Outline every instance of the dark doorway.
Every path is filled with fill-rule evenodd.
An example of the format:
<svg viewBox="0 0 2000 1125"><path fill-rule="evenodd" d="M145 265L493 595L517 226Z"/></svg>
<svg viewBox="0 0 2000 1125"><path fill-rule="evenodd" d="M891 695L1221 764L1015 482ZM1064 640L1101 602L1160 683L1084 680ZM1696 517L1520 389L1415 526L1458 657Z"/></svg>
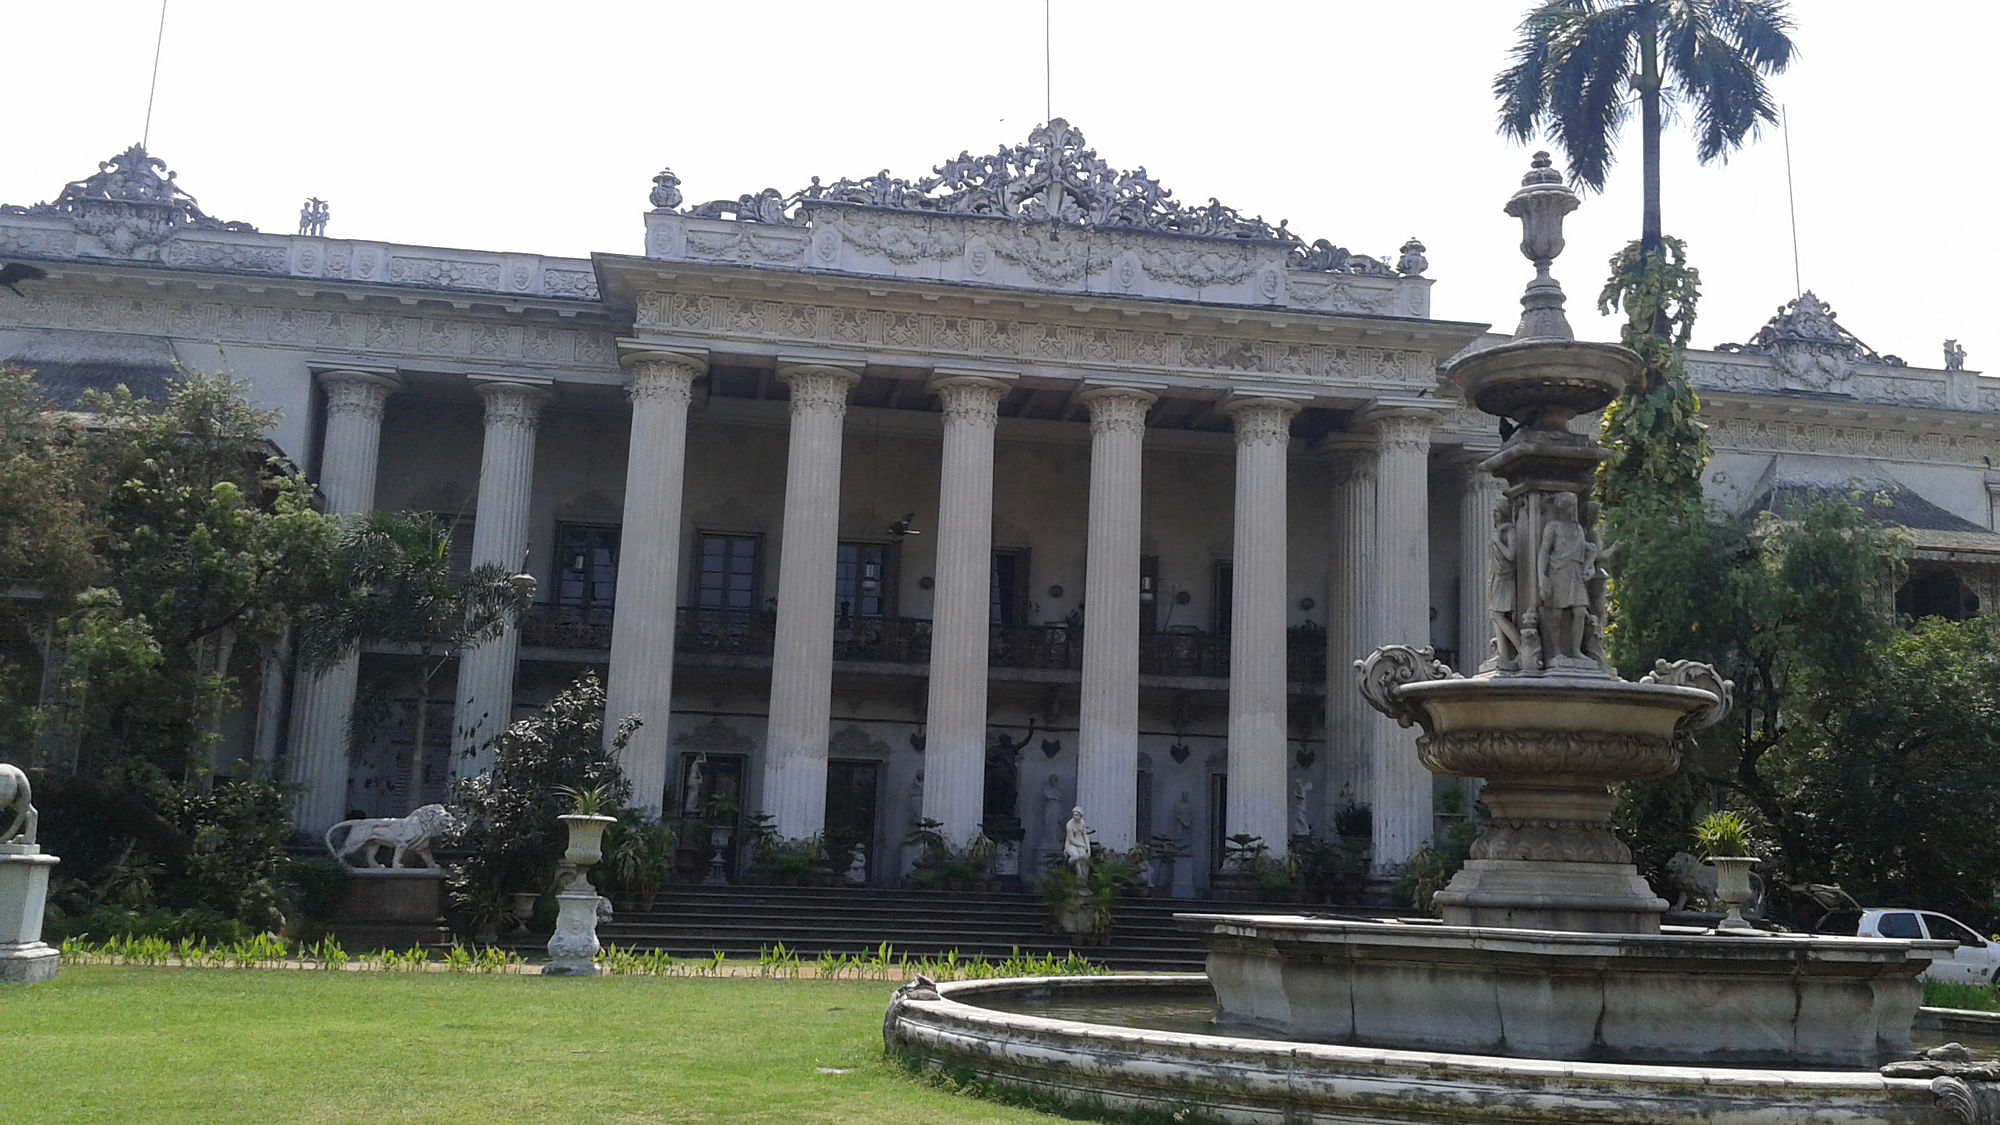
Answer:
<svg viewBox="0 0 2000 1125"><path fill-rule="evenodd" d="M828 761L825 824L824 833L830 859L836 872L844 874L851 862L852 847L856 844L866 845L866 870L871 886L878 868L877 808L881 765L876 761L832 759Z"/></svg>
<svg viewBox="0 0 2000 1125"><path fill-rule="evenodd" d="M746 756L683 752L681 763L681 816L702 826L703 830L692 832L684 830L676 867L687 865L690 851L694 853L694 870L681 873L697 875L708 870L714 850L705 830L717 826L730 828L728 843L723 849L724 870L733 878L741 845Z"/></svg>

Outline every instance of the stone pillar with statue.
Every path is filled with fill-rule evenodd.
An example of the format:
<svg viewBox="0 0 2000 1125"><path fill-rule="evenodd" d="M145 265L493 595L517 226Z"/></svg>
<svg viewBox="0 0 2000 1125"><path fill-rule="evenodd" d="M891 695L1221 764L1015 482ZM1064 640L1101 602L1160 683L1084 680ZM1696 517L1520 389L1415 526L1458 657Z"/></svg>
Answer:
<svg viewBox="0 0 2000 1125"><path fill-rule="evenodd" d="M57 857L43 854L37 842L38 814L32 802L32 786L23 770L0 762L0 983L35 983L55 977L59 962L59 951L40 940L50 872L59 862Z"/></svg>

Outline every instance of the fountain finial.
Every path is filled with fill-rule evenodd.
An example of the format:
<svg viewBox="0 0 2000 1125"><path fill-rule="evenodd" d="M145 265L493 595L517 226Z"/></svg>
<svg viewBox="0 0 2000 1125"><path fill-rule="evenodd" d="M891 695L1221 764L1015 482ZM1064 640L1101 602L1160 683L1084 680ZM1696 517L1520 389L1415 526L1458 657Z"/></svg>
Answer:
<svg viewBox="0 0 2000 1125"><path fill-rule="evenodd" d="M1521 220L1524 232L1519 249L1536 266L1536 277L1529 283L1521 300L1524 310L1515 334L1516 340L1535 339L1572 340L1574 336L1564 313L1565 296L1559 284L1550 276L1550 264L1564 250L1563 218L1581 204L1577 196L1564 185L1561 174L1555 171L1547 151L1535 152L1530 171L1522 178L1522 184L1505 205L1505 213Z"/></svg>

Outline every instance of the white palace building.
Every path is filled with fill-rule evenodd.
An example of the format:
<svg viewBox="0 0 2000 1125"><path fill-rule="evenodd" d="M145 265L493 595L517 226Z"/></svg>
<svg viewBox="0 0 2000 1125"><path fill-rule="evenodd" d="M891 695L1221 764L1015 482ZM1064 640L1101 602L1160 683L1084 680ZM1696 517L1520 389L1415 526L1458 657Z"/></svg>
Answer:
<svg viewBox="0 0 2000 1125"><path fill-rule="evenodd" d="M137 146L42 204L0 207L0 256L48 273L0 297L0 360L35 369L58 399L119 383L155 392L177 362L247 381L255 403L283 411L272 441L316 480L329 511L422 510L457 517L468 559L533 572L539 605L514 633L466 655L434 701L432 769L412 780L407 720L352 757L344 734L359 682L409 656L380 650L316 678L274 662L233 725L224 770L260 763L301 786L297 827L314 832L349 813L403 813L482 760L481 742L592 668L606 680L611 714L645 719L624 760L640 802L678 814L720 797L773 816L778 833L867 842L872 881L894 882L901 839L920 815L960 840L1014 817L1029 855L1055 847L1073 805L1111 848L1169 835L1192 848L1176 891L1201 892L1226 836L1326 834L1343 805L1368 807L1380 870L1405 861L1449 815L1406 732L1363 707L1350 663L1384 642L1434 644L1454 666L1483 657L1493 421L1461 405L1438 371L1454 354L1498 340L1482 325L1431 319L1425 248L1412 239L1392 262L1313 242L1219 204L1186 206L1145 174L1113 169L1056 120L1012 149L951 160L915 181L876 176L687 206L670 171L655 177L643 252L574 259L324 237L325 213L309 206L295 235L211 219ZM1716 499L1746 511L1797 489L1861 481L1890 491L1919 548L1901 608L1950 616L1989 611L2000 597L2000 385L1969 370L1919 368L1869 350L1807 294L1740 347L1689 357L1713 442Z"/></svg>

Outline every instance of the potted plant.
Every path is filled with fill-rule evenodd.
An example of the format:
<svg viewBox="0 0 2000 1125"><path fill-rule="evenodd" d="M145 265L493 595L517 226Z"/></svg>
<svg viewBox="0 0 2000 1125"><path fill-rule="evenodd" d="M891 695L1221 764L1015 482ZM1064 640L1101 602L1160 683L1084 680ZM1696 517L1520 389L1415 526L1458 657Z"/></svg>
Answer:
<svg viewBox="0 0 2000 1125"><path fill-rule="evenodd" d="M579 868L589 868L602 858L602 840L605 829L617 819L606 814L611 802L607 786L582 787L558 786L558 792L570 799L573 811L558 816L569 830L569 842L564 857L567 862Z"/></svg>
<svg viewBox="0 0 2000 1125"><path fill-rule="evenodd" d="M620 811L615 824L606 832L607 865L614 887L643 911L652 910L660 888L668 879L678 842L678 835L671 824L630 809Z"/></svg>
<svg viewBox="0 0 2000 1125"><path fill-rule="evenodd" d="M1716 873L1716 899L1724 905L1725 913L1717 929L1755 929L1741 914L1741 907L1751 896L1750 870L1758 860L1749 824L1740 814L1726 810L1717 810L1706 815L1694 825L1693 833L1695 848Z"/></svg>
<svg viewBox="0 0 2000 1125"><path fill-rule="evenodd" d="M1214 894L1222 901L1254 901L1261 892L1261 880L1271 865L1269 847L1261 836L1239 833L1226 838L1220 871L1214 876Z"/></svg>
<svg viewBox="0 0 2000 1125"><path fill-rule="evenodd" d="M1179 860L1188 856L1190 852L1175 836L1159 834L1151 837L1146 846L1148 858L1150 884L1161 894L1171 894L1176 866Z"/></svg>

